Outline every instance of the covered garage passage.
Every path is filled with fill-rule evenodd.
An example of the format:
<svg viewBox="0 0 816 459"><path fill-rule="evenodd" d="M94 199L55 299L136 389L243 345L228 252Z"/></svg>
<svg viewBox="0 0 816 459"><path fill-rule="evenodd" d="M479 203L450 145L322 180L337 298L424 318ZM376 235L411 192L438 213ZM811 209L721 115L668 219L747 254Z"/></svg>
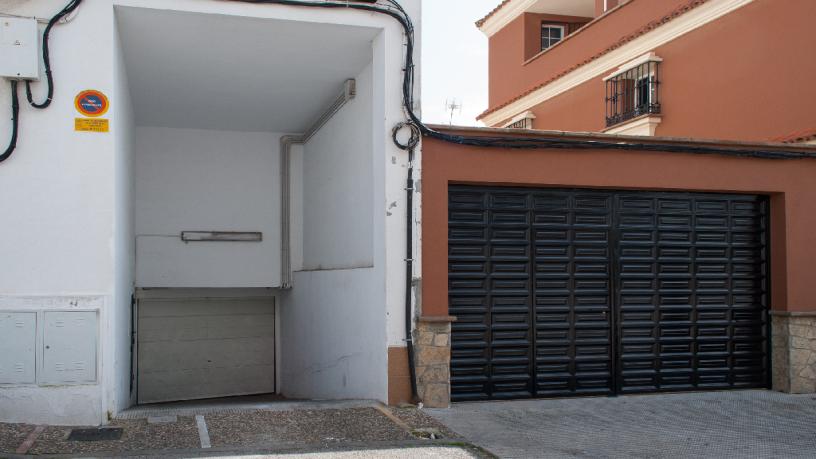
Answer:
<svg viewBox="0 0 816 459"><path fill-rule="evenodd" d="M124 288L136 287L131 330L122 341L133 336L129 387L130 405L265 394L296 399L386 399L388 361L384 280L378 283L381 253L375 253L377 193L373 172L386 161L371 132L390 132L391 123L373 114L383 102L376 63L385 56L373 43L384 38L379 18L367 23L368 14L327 16L324 11L269 6L262 8L238 6L230 13L119 6L115 8L117 28L117 79L128 99L118 103L130 111L123 148L121 207L128 213L121 223L132 272L119 279Z"/></svg>
<svg viewBox="0 0 816 459"><path fill-rule="evenodd" d="M469 400L762 387L769 386L767 309L768 301L767 199L761 196L743 195L454 186L449 190L449 312L458 319L452 326L451 390L453 400Z"/></svg>

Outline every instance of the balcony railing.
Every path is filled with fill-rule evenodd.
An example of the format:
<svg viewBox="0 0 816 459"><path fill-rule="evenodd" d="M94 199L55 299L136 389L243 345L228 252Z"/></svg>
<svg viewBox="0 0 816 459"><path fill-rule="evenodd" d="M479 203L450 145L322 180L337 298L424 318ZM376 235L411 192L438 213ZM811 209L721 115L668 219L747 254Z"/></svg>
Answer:
<svg viewBox="0 0 816 459"><path fill-rule="evenodd" d="M614 76L606 81L606 122L607 128L639 116L647 114L659 114L661 110L659 94L659 61L648 61Z"/></svg>

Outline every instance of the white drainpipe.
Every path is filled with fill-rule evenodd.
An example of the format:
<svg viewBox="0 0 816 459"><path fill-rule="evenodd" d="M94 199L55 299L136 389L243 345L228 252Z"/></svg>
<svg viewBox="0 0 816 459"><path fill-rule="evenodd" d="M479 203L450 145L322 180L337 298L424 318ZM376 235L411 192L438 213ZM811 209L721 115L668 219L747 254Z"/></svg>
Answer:
<svg viewBox="0 0 816 459"><path fill-rule="evenodd" d="M280 190L281 200L281 289L292 289L291 242L291 150L293 145L304 145L347 103L356 97L356 80L348 79L344 84L343 91L338 97L319 117L304 134L282 136L280 140L281 163L281 186Z"/></svg>

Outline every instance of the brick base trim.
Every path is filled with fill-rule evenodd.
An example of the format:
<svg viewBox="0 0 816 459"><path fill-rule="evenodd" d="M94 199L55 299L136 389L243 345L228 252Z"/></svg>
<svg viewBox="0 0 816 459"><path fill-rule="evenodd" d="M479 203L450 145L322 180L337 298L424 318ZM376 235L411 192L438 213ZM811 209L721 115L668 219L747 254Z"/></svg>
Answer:
<svg viewBox="0 0 816 459"><path fill-rule="evenodd" d="M423 317L418 320L414 335L415 360L418 396L425 406L435 408L447 408L450 403L450 360L451 322L456 319L452 317Z"/></svg>
<svg viewBox="0 0 816 459"><path fill-rule="evenodd" d="M775 312L771 314L772 332L772 385L774 390L797 394L816 393L816 313L795 313Z"/></svg>
<svg viewBox="0 0 816 459"><path fill-rule="evenodd" d="M410 382L409 363L407 347L389 347L388 352L388 404L392 406L399 406L397 405L412 403L411 385Z"/></svg>

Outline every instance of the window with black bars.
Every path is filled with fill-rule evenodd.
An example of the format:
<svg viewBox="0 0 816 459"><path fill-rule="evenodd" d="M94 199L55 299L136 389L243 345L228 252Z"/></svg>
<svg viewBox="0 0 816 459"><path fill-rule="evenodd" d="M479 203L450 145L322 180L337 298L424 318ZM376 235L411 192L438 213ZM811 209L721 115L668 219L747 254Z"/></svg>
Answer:
<svg viewBox="0 0 816 459"><path fill-rule="evenodd" d="M532 119L528 118L523 118L508 125L507 128L512 129L532 129Z"/></svg>
<svg viewBox="0 0 816 459"><path fill-rule="evenodd" d="M609 127L645 114L658 114L661 110L659 95L659 61L649 61L621 73L607 80L606 85L606 125Z"/></svg>

